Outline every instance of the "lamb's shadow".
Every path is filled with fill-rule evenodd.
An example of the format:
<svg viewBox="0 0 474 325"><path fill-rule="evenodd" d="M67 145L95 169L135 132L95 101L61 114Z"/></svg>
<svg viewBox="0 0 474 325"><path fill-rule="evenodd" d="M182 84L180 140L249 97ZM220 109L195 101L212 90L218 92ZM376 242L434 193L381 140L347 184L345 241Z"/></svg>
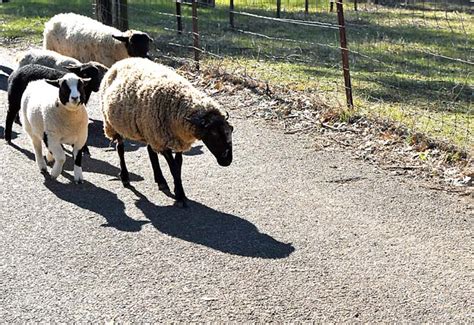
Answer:
<svg viewBox="0 0 474 325"><path fill-rule="evenodd" d="M85 156L83 159L82 167L85 172L97 173L106 175L113 176L115 180L119 180L118 176L120 169L104 161ZM26 156L29 160L35 161L35 157L33 153L26 149L20 147L14 143L11 143L11 147L17 150ZM74 163L72 157L67 157L66 162L63 169L65 171L72 171ZM141 181L145 179L141 176L133 173L129 173L131 181ZM71 153L67 149L66 152Z"/></svg>
<svg viewBox="0 0 474 325"><path fill-rule="evenodd" d="M110 140L105 137L103 130L103 121L94 119L89 120L93 123L89 123L88 128L88 136L87 145L99 148L110 148L110 150L113 150L111 146ZM125 143L125 151L137 151L140 147L144 147L145 145L141 143L133 141L127 140Z"/></svg>
<svg viewBox="0 0 474 325"><path fill-rule="evenodd" d="M13 71L13 69L9 67L1 65L0 66L0 71L1 71L5 74L9 76Z"/></svg>
<svg viewBox="0 0 474 325"><path fill-rule="evenodd" d="M33 161L35 161L35 155L31 152L30 151L20 147L14 143L11 143L10 146L20 152L24 155L29 159ZM35 167L36 169L36 166Z"/></svg>
<svg viewBox="0 0 474 325"><path fill-rule="evenodd" d="M8 78L13 71L14 70L10 68L2 65L0 65L0 90L7 91L8 85Z"/></svg>
<svg viewBox="0 0 474 325"><path fill-rule="evenodd" d="M156 206L141 193L130 185L129 189L139 198L134 202L156 229L165 234L208 247L229 254L249 257L270 258L274 259L287 257L295 250L291 243L287 244L276 240L269 235L259 232L256 226L240 217L218 211L194 201L188 201L189 205L185 210L172 206L162 207Z"/></svg>
<svg viewBox="0 0 474 325"><path fill-rule="evenodd" d="M0 126L0 138L4 139L5 135L5 130L3 126ZM19 134L14 131L12 131L11 138L12 140L17 138L18 135Z"/></svg>
<svg viewBox="0 0 474 325"><path fill-rule="evenodd" d="M133 232L137 232L141 230L143 225L149 223L149 221L141 221L130 218L125 212L125 205L122 201L118 199L117 195L105 189L98 187L91 183L87 182L78 185L72 184L64 184L53 180L46 176L44 184L50 191L60 199L74 204L82 208L99 214L105 218L108 223L101 225L104 227L113 227L120 231ZM63 176L67 177L72 183L73 177L63 172Z"/></svg>

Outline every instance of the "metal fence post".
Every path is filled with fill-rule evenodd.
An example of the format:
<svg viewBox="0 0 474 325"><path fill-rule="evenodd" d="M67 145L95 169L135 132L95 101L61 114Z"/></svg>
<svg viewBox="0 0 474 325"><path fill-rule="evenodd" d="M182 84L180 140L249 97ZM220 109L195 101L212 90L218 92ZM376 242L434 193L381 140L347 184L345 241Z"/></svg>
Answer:
<svg viewBox="0 0 474 325"><path fill-rule="evenodd" d="M330 0L330 12L333 12L334 4L334 0Z"/></svg>
<svg viewBox="0 0 474 325"><path fill-rule="evenodd" d="M198 6L197 0L192 0L192 14L193 36L194 52L194 56L196 63L196 69L199 70L200 49L199 44L198 22L198 20L197 6Z"/></svg>
<svg viewBox="0 0 474 325"><path fill-rule="evenodd" d="M353 108L353 102L351 82L349 64L349 54L347 44L345 24L344 18L343 7L343 0L337 0L336 5L337 9L339 29L342 60L343 72L345 83L345 89L347 104L349 108Z"/></svg>
<svg viewBox="0 0 474 325"><path fill-rule="evenodd" d="M234 25L234 12L233 14L234 8L234 0L230 0L229 13L229 20L231 28L232 28L236 27Z"/></svg>
<svg viewBox="0 0 474 325"><path fill-rule="evenodd" d="M309 12L309 0L305 0L305 13L308 14Z"/></svg>
<svg viewBox="0 0 474 325"><path fill-rule="evenodd" d="M177 26L178 34L182 34L182 27L181 10L181 0L176 0L176 10Z"/></svg>
<svg viewBox="0 0 474 325"><path fill-rule="evenodd" d="M357 11L358 11L358 5L357 0L354 0L354 10Z"/></svg>
<svg viewBox="0 0 474 325"><path fill-rule="evenodd" d="M281 0L277 0L277 10L276 17L279 18L280 18L281 14Z"/></svg>

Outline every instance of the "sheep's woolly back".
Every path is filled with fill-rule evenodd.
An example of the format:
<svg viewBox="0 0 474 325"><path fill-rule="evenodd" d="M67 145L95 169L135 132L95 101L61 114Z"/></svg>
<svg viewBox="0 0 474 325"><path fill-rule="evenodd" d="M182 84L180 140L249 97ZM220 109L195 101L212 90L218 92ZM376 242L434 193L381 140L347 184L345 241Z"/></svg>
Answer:
<svg viewBox="0 0 474 325"><path fill-rule="evenodd" d="M73 65L77 65L81 63L78 60L68 56L62 55L54 51L48 50L38 49L34 49L19 54L16 59L20 67L30 64L36 64L68 72L67 71L66 66Z"/></svg>
<svg viewBox="0 0 474 325"><path fill-rule="evenodd" d="M118 29L108 26L88 17L72 13L54 15L47 23L46 21L43 37L43 47L75 58L82 62L95 61L99 62L109 67L117 61L129 57L125 45L121 42L113 38L112 35L123 34Z"/></svg>
<svg viewBox="0 0 474 325"><path fill-rule="evenodd" d="M202 92L193 87L191 83L171 69L167 67L142 58L129 58L116 63L109 70L101 83L100 94L102 109L104 117L104 130L107 137L113 139L120 135L126 138L150 144L155 151L159 152L169 148L175 151L180 152L189 150L196 139L196 131L194 126L185 119L200 111L215 111L221 114L218 103Z"/></svg>

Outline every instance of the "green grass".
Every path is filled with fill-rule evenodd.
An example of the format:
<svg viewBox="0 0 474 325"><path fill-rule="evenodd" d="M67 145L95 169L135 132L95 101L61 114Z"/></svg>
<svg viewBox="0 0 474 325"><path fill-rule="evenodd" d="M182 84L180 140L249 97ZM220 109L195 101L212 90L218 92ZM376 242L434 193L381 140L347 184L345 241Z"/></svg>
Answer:
<svg viewBox="0 0 474 325"><path fill-rule="evenodd" d="M428 52L472 62L474 45L474 21L466 6L468 1L427 1L418 1L410 7L392 6L375 6L359 1L359 11L355 12L352 3L346 3L346 17L349 48L353 51L350 56L351 75L356 107L362 113L391 118L401 122L414 129L435 137L449 140L472 151L472 135L474 131L472 102L474 78L474 66L432 55ZM223 58L203 55L205 63L218 64L230 70L237 69L272 84L302 91L319 91L330 100L345 101L338 40L338 30L289 24L238 15L235 16L236 30L229 29L228 19L228 0L216 0L216 8L199 8L199 23L202 48ZM175 6L172 0L135 1L129 0L129 19L131 27L151 32L156 40L156 45L160 52L175 56L192 58L191 50L170 45L170 43L192 46L190 6L183 6L184 35L177 36L175 18L160 13L174 13ZM20 38L40 43L41 39L42 25L50 16L63 11L72 11L92 15L91 1L15 1L0 5L1 37L8 39ZM310 1L310 14L304 14L304 0L282 0L282 17L337 24L336 14L328 12L328 1ZM264 0L235 0L235 9L275 18L276 1ZM243 33L242 31L261 34L280 39L290 39L295 41L276 40ZM449 3L448 11L441 10L441 3Z"/></svg>

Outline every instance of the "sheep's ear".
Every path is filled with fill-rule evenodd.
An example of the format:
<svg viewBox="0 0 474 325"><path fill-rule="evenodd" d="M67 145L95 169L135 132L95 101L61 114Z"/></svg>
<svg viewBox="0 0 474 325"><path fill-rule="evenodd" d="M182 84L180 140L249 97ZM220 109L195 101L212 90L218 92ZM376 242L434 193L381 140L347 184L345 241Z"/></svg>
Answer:
<svg viewBox="0 0 474 325"><path fill-rule="evenodd" d="M67 70L73 73L79 73L81 70L82 66L80 65L69 65L65 67Z"/></svg>
<svg viewBox="0 0 474 325"><path fill-rule="evenodd" d="M129 41L129 37L121 35L112 35L113 38L122 42L127 43Z"/></svg>
<svg viewBox="0 0 474 325"><path fill-rule="evenodd" d="M194 116L190 117L186 117L185 119L193 125L199 128L207 128L209 125L209 121L205 118L201 116Z"/></svg>
<svg viewBox="0 0 474 325"><path fill-rule="evenodd" d="M85 86L86 85L91 81L91 78L81 78L81 79Z"/></svg>
<svg viewBox="0 0 474 325"><path fill-rule="evenodd" d="M60 79L52 80L46 79L46 82L49 84L59 88L60 86Z"/></svg>

